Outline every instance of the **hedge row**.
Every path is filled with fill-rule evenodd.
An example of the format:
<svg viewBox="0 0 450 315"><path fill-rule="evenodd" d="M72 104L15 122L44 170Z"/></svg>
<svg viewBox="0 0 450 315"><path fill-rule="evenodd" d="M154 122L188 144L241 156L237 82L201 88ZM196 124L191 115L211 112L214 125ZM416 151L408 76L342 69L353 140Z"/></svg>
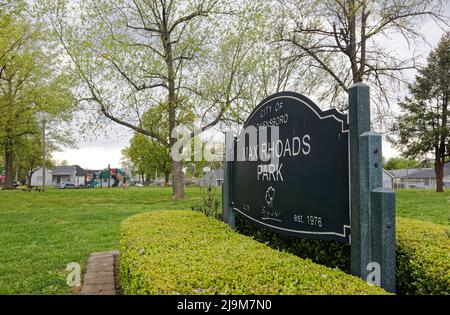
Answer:
<svg viewBox="0 0 450 315"><path fill-rule="evenodd" d="M450 294L450 240L448 230L445 226L423 221L400 218L397 218L397 294ZM314 262L333 268L338 268L346 272L350 270L350 246L337 242L311 240L280 235L260 228L237 215L236 224L238 231L274 248L291 253L303 258L309 258Z"/></svg>
<svg viewBox="0 0 450 315"><path fill-rule="evenodd" d="M120 270L119 275L123 292L127 294L387 294L383 289L367 284L362 280L347 274L338 269L332 269L314 263L310 260L302 259L291 254L275 250L246 236L234 232L221 222L192 211L157 211L131 217L123 222L121 227L120 256Z"/></svg>
<svg viewBox="0 0 450 315"><path fill-rule="evenodd" d="M341 242L333 241L323 241L294 237L276 233L260 227L247 220L236 212L236 225L237 231L245 235L252 237L256 240L278 250L285 251L305 259L310 259L314 262L332 268L338 268L350 274L350 246Z"/></svg>
<svg viewBox="0 0 450 315"><path fill-rule="evenodd" d="M400 218L397 221L397 284L399 293L408 294L450 294L450 241L449 228L442 225L416 220Z"/></svg>

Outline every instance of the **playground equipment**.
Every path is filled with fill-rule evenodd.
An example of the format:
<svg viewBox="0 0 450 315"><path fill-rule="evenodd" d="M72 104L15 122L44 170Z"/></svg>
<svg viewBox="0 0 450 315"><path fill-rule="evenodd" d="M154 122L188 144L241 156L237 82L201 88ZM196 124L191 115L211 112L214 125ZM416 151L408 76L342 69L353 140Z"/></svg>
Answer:
<svg viewBox="0 0 450 315"><path fill-rule="evenodd" d="M87 186L91 188L109 188L113 187L114 188L128 186L130 179L130 177L125 170L117 168L111 168L108 164L108 168L101 170L87 172L91 180L87 181Z"/></svg>

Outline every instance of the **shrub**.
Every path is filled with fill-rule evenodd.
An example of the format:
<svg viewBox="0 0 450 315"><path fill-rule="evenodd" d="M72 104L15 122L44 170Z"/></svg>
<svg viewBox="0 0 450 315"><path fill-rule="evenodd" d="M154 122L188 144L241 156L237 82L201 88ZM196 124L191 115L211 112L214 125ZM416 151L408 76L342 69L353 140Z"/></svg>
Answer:
<svg viewBox="0 0 450 315"><path fill-rule="evenodd" d="M445 226L423 221L401 218L397 218L397 293L405 295L410 294L450 294L450 267L449 263L450 253L450 241L448 232ZM338 268L346 272L350 272L350 246L339 242L313 240L298 238L282 235L260 228L254 224L245 220L237 214L236 219L236 224L238 231L270 246L277 249L286 251L303 258L309 258L314 262L333 268Z"/></svg>
<svg viewBox="0 0 450 315"><path fill-rule="evenodd" d="M262 228L247 220L236 212L236 227L239 232L245 235L253 237L254 239L267 245L273 248L291 253L299 257L310 259L314 262L332 268L338 268L348 273L350 272L350 245L334 241L323 241L289 236L273 232Z"/></svg>
<svg viewBox="0 0 450 315"><path fill-rule="evenodd" d="M397 285L399 294L450 294L450 239L447 233L445 226L424 221L401 218L397 218Z"/></svg>
<svg viewBox="0 0 450 315"><path fill-rule="evenodd" d="M297 257L288 253L275 250L250 238L235 232L222 222L193 211L159 211L134 216L124 221L121 226L120 257L120 279L124 294L387 294L383 289L367 284L362 280L347 274L337 269L331 269Z"/></svg>
<svg viewBox="0 0 450 315"><path fill-rule="evenodd" d="M191 210L199 212L219 220L221 217L221 213L220 208L221 204L219 200L217 188L212 186L209 184L202 187L202 198L200 202L191 206Z"/></svg>

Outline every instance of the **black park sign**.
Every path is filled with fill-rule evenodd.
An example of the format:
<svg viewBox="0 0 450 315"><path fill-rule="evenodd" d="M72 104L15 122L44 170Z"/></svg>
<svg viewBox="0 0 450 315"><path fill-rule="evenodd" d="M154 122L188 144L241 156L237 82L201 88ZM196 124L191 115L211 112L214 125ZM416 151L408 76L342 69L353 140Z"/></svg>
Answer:
<svg viewBox="0 0 450 315"><path fill-rule="evenodd" d="M307 97L293 92L277 93L262 101L249 116L237 141L232 130L225 133L226 159L224 165L224 179L222 199L222 218L232 229L236 229L235 213L265 229L292 236L328 241L334 240L350 244L350 270L352 274L395 293L396 283L395 191L383 187L382 172L382 136L371 130L369 86L363 83L356 83L348 89L348 114L343 114L334 109L323 111Z"/></svg>
<svg viewBox="0 0 450 315"><path fill-rule="evenodd" d="M273 95L261 102L250 115L244 126L243 132L235 143L234 154L234 161L231 168L231 181L232 185L231 200L233 209L249 220L263 227L283 234L318 239L339 241L349 243L350 227L349 148L349 134L348 117L334 109L323 111L307 97L293 92L281 92ZM278 126L278 137L271 127ZM253 131L254 141L250 140Z"/></svg>

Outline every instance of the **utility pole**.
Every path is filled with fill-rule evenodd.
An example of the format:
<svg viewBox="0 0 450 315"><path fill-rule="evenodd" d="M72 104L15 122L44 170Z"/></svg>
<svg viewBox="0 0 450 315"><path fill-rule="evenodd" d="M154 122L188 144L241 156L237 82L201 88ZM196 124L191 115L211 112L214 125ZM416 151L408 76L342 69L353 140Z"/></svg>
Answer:
<svg viewBox="0 0 450 315"><path fill-rule="evenodd" d="M108 188L110 188L110 181L111 175L110 177L111 173L110 164L108 164Z"/></svg>
<svg viewBox="0 0 450 315"><path fill-rule="evenodd" d="M42 185L44 190L45 188L46 183L45 168L45 157L46 153L45 140L45 131L46 125L45 118L43 119L42 138ZM30 183L29 183L30 185L32 184Z"/></svg>

